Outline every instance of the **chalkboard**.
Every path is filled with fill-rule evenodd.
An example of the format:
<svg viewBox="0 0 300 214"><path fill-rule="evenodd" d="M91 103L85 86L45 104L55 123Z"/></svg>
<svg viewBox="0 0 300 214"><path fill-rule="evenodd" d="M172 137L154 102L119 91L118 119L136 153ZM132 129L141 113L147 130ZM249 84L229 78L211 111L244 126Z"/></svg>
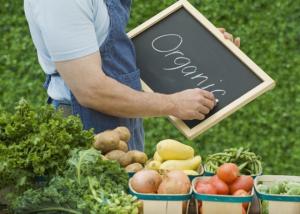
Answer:
<svg viewBox="0 0 300 214"><path fill-rule="evenodd" d="M181 0L129 33L135 46L137 59L137 65L140 70L143 83L145 90L169 94L192 88L201 88L212 92L219 101L217 105L209 115L202 121L194 120L188 121L184 121L171 117L173 122L188 138L192 139L204 131L258 96L274 86L274 81L266 74L241 51L228 41L225 40L221 34L211 23L186 1Z"/></svg>

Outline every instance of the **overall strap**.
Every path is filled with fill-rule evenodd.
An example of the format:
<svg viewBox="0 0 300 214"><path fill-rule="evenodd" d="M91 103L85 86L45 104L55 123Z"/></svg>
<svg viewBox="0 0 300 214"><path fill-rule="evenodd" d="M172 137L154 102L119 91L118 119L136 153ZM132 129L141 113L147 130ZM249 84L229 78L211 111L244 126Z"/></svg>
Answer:
<svg viewBox="0 0 300 214"><path fill-rule="evenodd" d="M126 28L129 16L131 0L105 0L110 20L110 24L108 36L99 49L102 60L102 69L105 74L122 84L126 85L131 88L139 91L141 90L140 73L136 65L135 52L133 44L126 34ZM139 150L143 151L144 147L144 138L143 121L139 118L129 118L112 116L83 106L78 102L75 96L71 92L71 102L73 114L79 115L83 123L84 129L94 128L94 133L98 133L109 129L113 129L119 126L126 126L130 131L132 136L128 144L130 150Z"/></svg>
<svg viewBox="0 0 300 214"><path fill-rule="evenodd" d="M49 87L51 80L52 77L56 76L60 76L58 72L56 72L52 74L47 74L46 77L46 79L43 85L43 87L47 90ZM46 102L48 103L46 104L51 104L53 100L49 95Z"/></svg>

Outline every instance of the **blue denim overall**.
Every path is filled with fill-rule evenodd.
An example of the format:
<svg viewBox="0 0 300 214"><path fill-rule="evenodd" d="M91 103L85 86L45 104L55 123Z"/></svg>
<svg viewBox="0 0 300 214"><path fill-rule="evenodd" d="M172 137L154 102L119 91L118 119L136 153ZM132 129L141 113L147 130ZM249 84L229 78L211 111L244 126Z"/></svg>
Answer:
<svg viewBox="0 0 300 214"><path fill-rule="evenodd" d="M131 4L131 0L105 0L110 18L110 26L108 36L100 48L100 51L102 59L102 69L106 75L134 89L139 91L141 90L140 73L136 66L134 46L131 41L127 36L126 32L126 28L129 17ZM125 126L130 129L132 137L129 142L129 150L137 150L144 151L144 136L143 121L139 118L123 118L107 115L85 107L79 104L74 95L71 92L71 97L72 113L75 115L79 115L83 123L85 129L94 128L94 132L98 133L109 129L113 129L119 126Z"/></svg>

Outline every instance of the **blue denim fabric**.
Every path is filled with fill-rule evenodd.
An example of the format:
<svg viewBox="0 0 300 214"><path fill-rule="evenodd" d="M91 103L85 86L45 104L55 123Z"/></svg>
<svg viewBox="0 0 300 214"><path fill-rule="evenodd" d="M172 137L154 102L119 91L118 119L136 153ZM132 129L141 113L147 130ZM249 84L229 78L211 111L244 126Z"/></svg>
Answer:
<svg viewBox="0 0 300 214"><path fill-rule="evenodd" d="M52 104L56 110L57 110L60 104L61 103L57 100L52 100Z"/></svg>
<svg viewBox="0 0 300 214"><path fill-rule="evenodd" d="M102 68L106 75L111 77L119 82L139 91L141 90L140 73L136 66L135 53L134 47L131 41L126 34L126 28L130 12L131 0L105 0L110 18L110 26L109 33L105 41L100 47L100 51L102 59ZM144 137L143 120L140 118L123 118L107 115L85 107L79 104L74 95L71 92L71 102L73 114L79 115L83 123L85 129L94 128L94 132L98 133L109 129L113 129L119 126L126 126L131 132L132 137L129 142L129 150L137 150L144 151Z"/></svg>
<svg viewBox="0 0 300 214"><path fill-rule="evenodd" d="M71 109L71 103L67 101L63 101L51 99L50 98L51 102L50 104L52 104L56 110L62 105L68 106L69 108L69 105Z"/></svg>

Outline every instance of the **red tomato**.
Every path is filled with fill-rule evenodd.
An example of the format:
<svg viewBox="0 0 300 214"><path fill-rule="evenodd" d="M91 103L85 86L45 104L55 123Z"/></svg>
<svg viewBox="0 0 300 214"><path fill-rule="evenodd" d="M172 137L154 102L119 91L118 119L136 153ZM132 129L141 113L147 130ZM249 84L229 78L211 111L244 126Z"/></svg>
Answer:
<svg viewBox="0 0 300 214"><path fill-rule="evenodd" d="M217 191L217 194L222 195L228 195L229 193L229 188L227 184L223 181L216 175L214 176L210 179L210 183L214 186Z"/></svg>
<svg viewBox="0 0 300 214"><path fill-rule="evenodd" d="M231 195L238 196L248 196L249 195L248 192L244 191L246 190L240 189L236 191Z"/></svg>
<svg viewBox="0 0 300 214"><path fill-rule="evenodd" d="M245 190L241 189L239 190L238 190L232 194L235 196L248 196L249 195ZM249 203L247 202L245 202L242 204L244 209L247 210Z"/></svg>
<svg viewBox="0 0 300 214"><path fill-rule="evenodd" d="M254 183L254 181L252 177L251 176L241 175L229 186L230 190L231 195L232 194L238 190L241 189L245 190L247 192L251 191L253 187Z"/></svg>
<svg viewBox="0 0 300 214"><path fill-rule="evenodd" d="M197 182L195 187L195 191L196 189L197 193L204 194L217 194L217 190L216 189L212 184L206 183Z"/></svg>
<svg viewBox="0 0 300 214"><path fill-rule="evenodd" d="M237 165L233 163L226 163L222 165L217 169L217 176L226 183L228 184L232 183L238 178L239 174L239 169Z"/></svg>
<svg viewBox="0 0 300 214"><path fill-rule="evenodd" d="M211 179L212 178L202 178L204 179L200 179L196 182L198 183L202 183L205 184L210 183Z"/></svg>

